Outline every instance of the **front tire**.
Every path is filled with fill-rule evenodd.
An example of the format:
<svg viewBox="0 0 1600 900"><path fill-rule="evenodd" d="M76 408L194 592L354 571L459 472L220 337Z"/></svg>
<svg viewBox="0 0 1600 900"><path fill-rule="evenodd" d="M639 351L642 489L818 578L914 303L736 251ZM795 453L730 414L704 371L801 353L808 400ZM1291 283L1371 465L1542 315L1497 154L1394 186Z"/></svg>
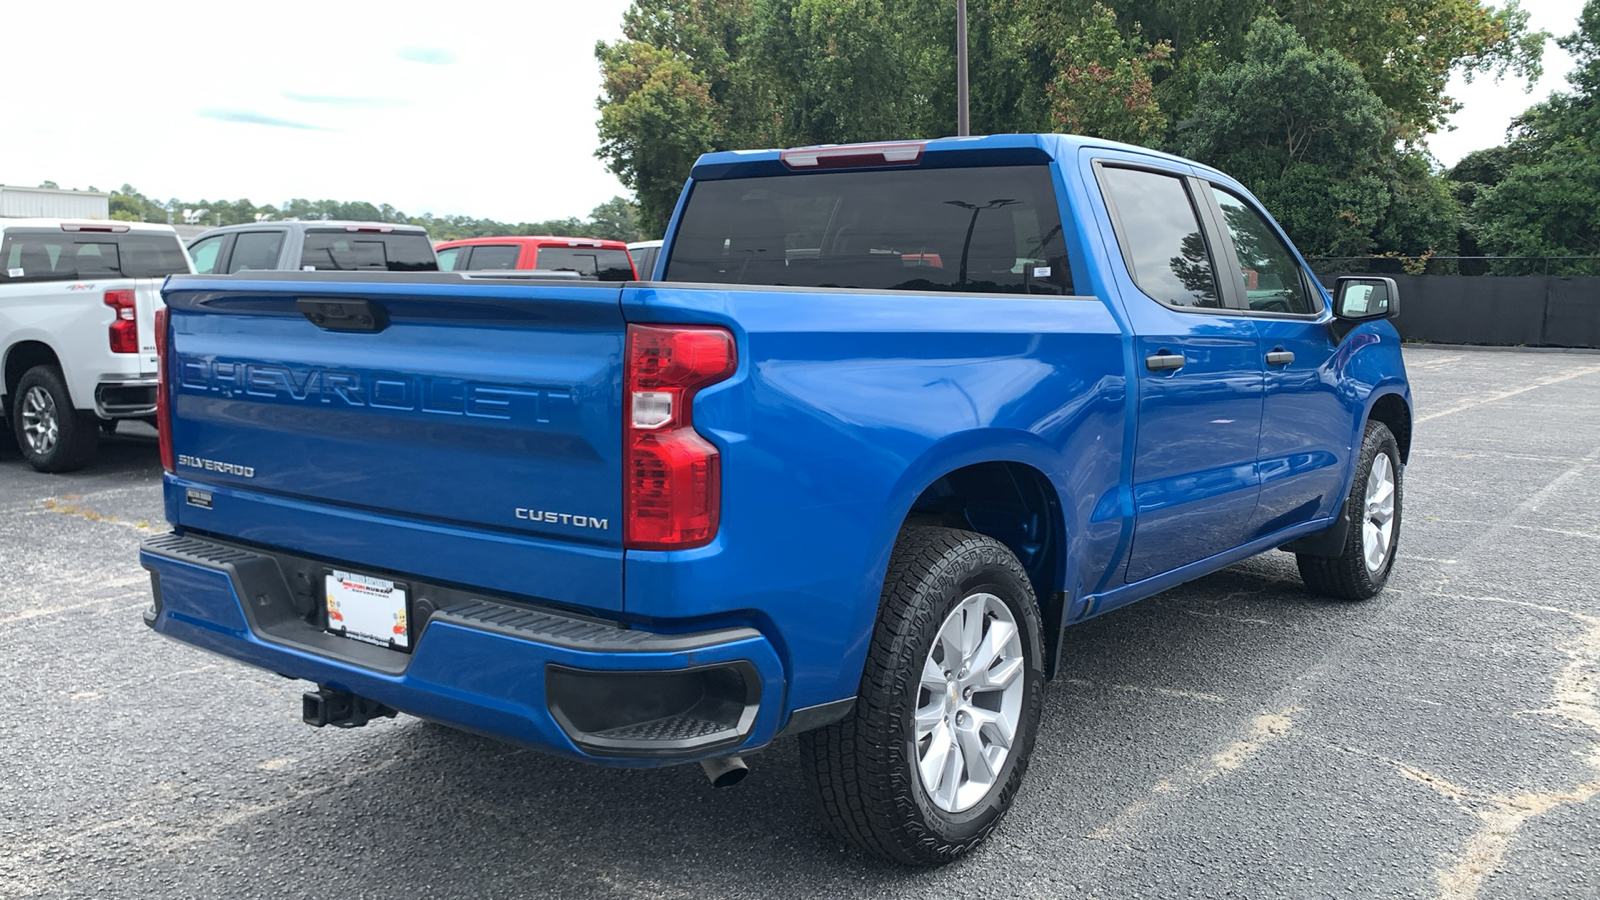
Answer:
<svg viewBox="0 0 1600 900"><path fill-rule="evenodd" d="M15 437L25 459L38 471L50 473L68 472L83 468L93 460L97 448L98 427L93 413L79 412L75 409L60 370L52 366L37 366L24 373L15 390L11 419Z"/></svg>
<svg viewBox="0 0 1600 900"><path fill-rule="evenodd" d="M911 865L938 865L954 860L985 839L1010 807L1026 771L1042 711L1043 659L1039 610L1029 579L1011 551L992 538L951 528L911 527L901 531L885 580L878 617L853 713L840 722L798 736L807 778L821 803L825 824L841 839L880 857Z"/></svg>
<svg viewBox="0 0 1600 900"><path fill-rule="evenodd" d="M1403 500L1402 468L1396 440L1386 424L1370 420L1365 428L1358 465L1344 509L1349 525L1343 550L1338 557L1324 557L1296 554L1296 561L1304 583L1315 593L1338 599L1365 600L1383 590L1394 564L1400 535Z"/></svg>

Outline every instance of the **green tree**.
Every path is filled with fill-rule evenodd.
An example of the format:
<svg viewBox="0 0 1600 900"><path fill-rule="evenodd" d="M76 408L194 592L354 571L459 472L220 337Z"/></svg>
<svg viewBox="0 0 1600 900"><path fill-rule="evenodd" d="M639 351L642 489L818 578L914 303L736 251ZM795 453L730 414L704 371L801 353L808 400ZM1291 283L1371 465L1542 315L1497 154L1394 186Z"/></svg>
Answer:
<svg viewBox="0 0 1600 900"><path fill-rule="evenodd" d="M1575 57L1576 66L1568 78L1572 91L1554 93L1546 102L1535 105L1515 121L1512 142L1501 160L1511 162L1498 182L1483 189L1472 208L1479 243L1489 254L1516 256L1579 256L1600 254L1600 0L1589 0L1580 14L1577 31L1560 39L1559 44ZM1551 271L1566 271L1568 267L1553 267Z"/></svg>
<svg viewBox="0 0 1600 900"><path fill-rule="evenodd" d="M590 214L589 221L584 227L584 231L587 236L603 239L631 242L640 240L642 236L639 223L639 206L626 198L619 196L597 206Z"/></svg>
<svg viewBox="0 0 1600 900"><path fill-rule="evenodd" d="M707 84L678 50L658 48L635 40L597 47L604 73L599 130L600 146L596 153L638 198L644 227L658 231L664 229L694 159L715 147L721 110L712 99Z"/></svg>
<svg viewBox="0 0 1600 900"><path fill-rule="evenodd" d="M1227 171L1247 185L1272 209L1304 253L1350 255L1367 252L1375 247L1373 232L1388 206L1384 181L1376 173L1385 134L1384 105L1366 84L1358 68L1333 50L1313 51L1292 27L1263 17L1248 32L1241 60L1205 77L1198 86L1192 116L1178 136L1179 152Z"/></svg>
<svg viewBox="0 0 1600 900"><path fill-rule="evenodd" d="M1241 60L1203 78L1197 88L1194 109L1176 141L1180 152L1223 169L1241 180L1268 205L1304 253L1343 256L1380 252L1419 257L1456 249L1457 203L1420 153L1394 150L1391 113L1355 64L1333 49L1312 49L1294 27L1263 17L1246 34Z"/></svg>
<svg viewBox="0 0 1600 900"><path fill-rule="evenodd" d="M1527 30L1528 14L1513 0L1497 10L1477 0L1322 0L1312 3L1301 0L1275 0L1271 6L1316 49L1332 49L1356 65L1390 114L1400 138L1414 140L1438 130L1447 118L1461 107L1444 93L1452 73L1501 75L1510 72L1533 79L1539 78L1545 33Z"/></svg>

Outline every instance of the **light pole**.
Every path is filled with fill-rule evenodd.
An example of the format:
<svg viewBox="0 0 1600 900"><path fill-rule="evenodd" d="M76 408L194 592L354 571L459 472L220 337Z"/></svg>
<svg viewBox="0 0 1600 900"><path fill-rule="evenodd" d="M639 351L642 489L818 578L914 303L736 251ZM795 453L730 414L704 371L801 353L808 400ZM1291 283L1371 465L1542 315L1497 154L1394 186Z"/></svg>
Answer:
<svg viewBox="0 0 1600 900"><path fill-rule="evenodd" d="M957 131L959 136L966 136L970 133L968 71L967 0L957 0L957 90L958 114Z"/></svg>

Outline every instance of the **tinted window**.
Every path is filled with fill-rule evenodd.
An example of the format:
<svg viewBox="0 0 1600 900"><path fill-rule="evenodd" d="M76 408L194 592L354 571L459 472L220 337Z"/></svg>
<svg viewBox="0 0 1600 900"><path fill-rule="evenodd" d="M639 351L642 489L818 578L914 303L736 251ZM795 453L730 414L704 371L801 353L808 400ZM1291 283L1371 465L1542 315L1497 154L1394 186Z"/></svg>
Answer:
<svg viewBox="0 0 1600 900"><path fill-rule="evenodd" d="M839 172L700 182L694 187L667 262L665 279L675 281L909 290L1070 294L1072 288L1054 190L1045 166L1000 167Z"/></svg>
<svg viewBox="0 0 1600 900"><path fill-rule="evenodd" d="M62 280L114 277L147 278L189 272L188 259L175 235L38 232L13 232L6 237L0 251L5 263L0 280L17 281Z"/></svg>
<svg viewBox="0 0 1600 900"><path fill-rule="evenodd" d="M437 271L438 266L432 247L425 235L418 233L395 233L351 232L340 231L311 231L306 234L300 265L321 270L344 270Z"/></svg>
<svg viewBox="0 0 1600 900"><path fill-rule="evenodd" d="M437 260L440 271L454 271L458 255L468 249L461 247L441 249L437 251Z"/></svg>
<svg viewBox="0 0 1600 900"><path fill-rule="evenodd" d="M73 254L70 262L73 275L79 278L116 277L120 276L120 262L117 244L112 240L88 242L79 240L73 249ZM64 272L64 261L57 261L57 274Z"/></svg>
<svg viewBox="0 0 1600 900"><path fill-rule="evenodd" d="M1242 271L1249 307L1258 311L1301 314L1315 312L1315 307L1292 253L1265 218L1234 194L1213 186L1212 190L1220 207Z"/></svg>
<svg viewBox="0 0 1600 900"><path fill-rule="evenodd" d="M656 259L660 251L660 247L644 247L629 251L639 277L647 280L653 277Z"/></svg>
<svg viewBox="0 0 1600 900"><path fill-rule="evenodd" d="M516 245L479 245L473 247L468 267L473 270L507 270L516 268L520 247Z"/></svg>
<svg viewBox="0 0 1600 900"><path fill-rule="evenodd" d="M542 247L537 250L536 267L543 270L575 271L583 278L605 281L628 281L633 279L633 272L630 258L625 250L613 249L558 247ZM476 268L476 254L473 262Z"/></svg>
<svg viewBox="0 0 1600 900"><path fill-rule="evenodd" d="M1222 307L1211 257L1187 190L1179 177L1132 169L1104 167L1100 174L1119 221L1118 237L1125 260L1136 283L1147 295L1173 307L1216 308Z"/></svg>
<svg viewBox="0 0 1600 900"><path fill-rule="evenodd" d="M224 244L228 239L229 235L220 235L215 237L207 238L197 242L188 249L194 264L196 272L202 274L213 274L216 270Z"/></svg>
<svg viewBox="0 0 1600 900"><path fill-rule="evenodd" d="M267 232L246 232L237 235L227 270L230 274L245 270L272 270L277 268L285 235L281 230Z"/></svg>

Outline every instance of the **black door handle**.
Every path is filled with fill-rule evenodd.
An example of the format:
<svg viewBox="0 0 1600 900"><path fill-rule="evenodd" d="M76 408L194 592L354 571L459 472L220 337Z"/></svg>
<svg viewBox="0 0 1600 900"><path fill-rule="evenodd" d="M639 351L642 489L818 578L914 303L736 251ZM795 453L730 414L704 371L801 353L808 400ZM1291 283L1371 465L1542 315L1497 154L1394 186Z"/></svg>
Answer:
<svg viewBox="0 0 1600 900"><path fill-rule="evenodd" d="M1294 361L1295 357L1294 353L1290 351L1279 350L1275 350L1266 354L1266 362L1272 366L1286 365Z"/></svg>
<svg viewBox="0 0 1600 900"><path fill-rule="evenodd" d="M1147 356L1145 361L1147 369L1151 371L1164 371L1180 369L1185 365L1185 357L1180 354L1174 354L1164 351L1153 355Z"/></svg>

